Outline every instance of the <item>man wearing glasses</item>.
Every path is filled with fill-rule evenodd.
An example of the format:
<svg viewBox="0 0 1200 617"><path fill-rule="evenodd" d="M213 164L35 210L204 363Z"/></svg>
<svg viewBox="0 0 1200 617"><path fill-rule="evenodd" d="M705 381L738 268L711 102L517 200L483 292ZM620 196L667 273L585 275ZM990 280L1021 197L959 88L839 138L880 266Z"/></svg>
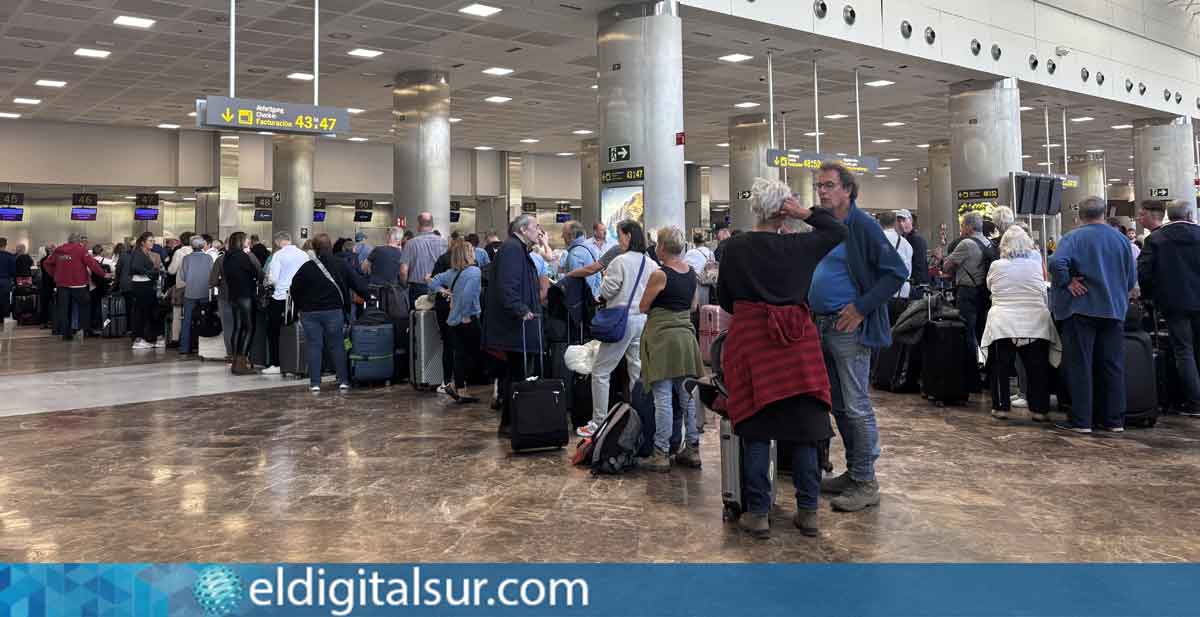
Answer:
<svg viewBox="0 0 1200 617"><path fill-rule="evenodd" d="M848 227L848 238L822 259L815 270L808 296L810 307L820 332L823 355L831 386L833 414L846 451L847 472L822 482L822 492L836 494L830 501L835 510L853 512L878 504L880 500L874 465L880 453L878 427L868 391L871 351L889 346L891 341L887 303L900 289L908 276L907 268L875 219L857 207L858 187L855 176L841 164L829 162L821 166L814 186L822 208L829 210Z"/></svg>

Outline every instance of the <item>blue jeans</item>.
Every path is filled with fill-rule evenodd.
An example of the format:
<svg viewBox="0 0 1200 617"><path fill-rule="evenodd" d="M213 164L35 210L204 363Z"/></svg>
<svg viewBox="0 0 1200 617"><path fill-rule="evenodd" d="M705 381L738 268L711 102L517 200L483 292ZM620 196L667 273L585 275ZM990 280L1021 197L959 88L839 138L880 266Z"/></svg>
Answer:
<svg viewBox="0 0 1200 617"><path fill-rule="evenodd" d="M765 514L769 512L771 504L770 479L770 442L766 440L748 440L742 440L745 448L745 470L743 474L746 507L749 512L757 514ZM821 476L817 448L811 444L796 444L793 450L792 471L793 482L796 492L797 509L802 510L817 510Z"/></svg>
<svg viewBox="0 0 1200 617"><path fill-rule="evenodd" d="M1123 427L1126 402L1126 391L1124 371L1124 353L1123 322L1119 320L1076 315L1065 320L1063 341L1065 356L1062 364L1066 369L1069 390L1071 398L1070 425L1077 428L1092 428L1095 421L1101 421L1108 428Z"/></svg>
<svg viewBox="0 0 1200 617"><path fill-rule="evenodd" d="M843 333L836 329L837 315L821 315L815 320L820 332L822 350L831 386L832 411L845 448L847 467L851 478L862 483L875 480L874 465L880 454L879 433L875 415L868 392L871 350L858 342L858 332Z"/></svg>
<svg viewBox="0 0 1200 617"><path fill-rule="evenodd" d="M310 385L319 386L321 378L323 354L327 354L333 358L338 384L349 384L347 356L344 345L344 317L342 309L331 309L329 310L302 312L301 320L308 358Z"/></svg>
<svg viewBox="0 0 1200 617"><path fill-rule="evenodd" d="M655 405L655 422L654 445L658 451L670 453L670 440L673 427L673 396L684 402L685 416L686 444L690 447L698 446L700 439L700 433L697 427L695 399L684 388L685 377L655 381L651 386Z"/></svg>
<svg viewBox="0 0 1200 617"><path fill-rule="evenodd" d="M190 347L194 312L197 306L203 302L207 302L207 299L189 299L185 298L183 308L183 314L180 335L180 352L185 354L194 351Z"/></svg>

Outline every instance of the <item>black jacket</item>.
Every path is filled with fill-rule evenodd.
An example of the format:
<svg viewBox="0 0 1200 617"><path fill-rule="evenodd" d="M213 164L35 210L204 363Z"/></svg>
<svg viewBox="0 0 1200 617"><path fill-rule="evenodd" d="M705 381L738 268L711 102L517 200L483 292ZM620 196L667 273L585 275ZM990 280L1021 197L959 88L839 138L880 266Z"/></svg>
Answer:
<svg viewBox="0 0 1200 617"><path fill-rule="evenodd" d="M234 250L226 252L223 265L224 275L229 292L229 300L233 301L246 298L254 299L257 295L259 281L262 277L261 268L255 257L243 251Z"/></svg>
<svg viewBox="0 0 1200 617"><path fill-rule="evenodd" d="M540 287L538 275L525 246L516 236L510 236L498 250L490 267L492 277L486 291L482 341L484 348L520 352L524 349L536 354L540 347L539 329L541 324L539 319L523 323L523 316L529 313L540 314ZM524 330L524 343L521 337Z"/></svg>
<svg viewBox="0 0 1200 617"><path fill-rule="evenodd" d="M1154 232L1146 239L1137 264L1138 278L1142 296L1152 301L1164 314L1200 311L1200 226L1183 222L1165 225Z"/></svg>
<svg viewBox="0 0 1200 617"><path fill-rule="evenodd" d="M930 283L930 279L928 263L928 246L926 240L915 230L905 237L913 249L910 279L914 284L910 294L910 298L918 298L922 296L922 292L916 289L916 285L926 285Z"/></svg>

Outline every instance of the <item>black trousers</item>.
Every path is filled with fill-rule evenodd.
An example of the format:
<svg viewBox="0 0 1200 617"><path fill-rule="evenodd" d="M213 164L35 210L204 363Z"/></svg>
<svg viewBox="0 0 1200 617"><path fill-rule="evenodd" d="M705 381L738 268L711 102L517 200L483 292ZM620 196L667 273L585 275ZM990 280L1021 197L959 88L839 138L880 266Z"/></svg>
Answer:
<svg viewBox="0 0 1200 617"><path fill-rule="evenodd" d="M56 307L57 319L57 331L65 338L74 336L74 331L72 320L72 305L76 306L80 329L86 332L90 329L91 323L90 298L89 289L85 286L67 288L59 287L57 291Z"/></svg>
<svg viewBox="0 0 1200 617"><path fill-rule="evenodd" d="M10 299L13 289L12 280L0 281L0 325L3 325L5 319L10 315L11 309Z"/></svg>
<svg viewBox="0 0 1200 617"><path fill-rule="evenodd" d="M435 315L440 336L443 342L442 368L443 370L443 383L450 383L454 374L455 363L454 359L457 352L457 349L452 340L452 328L448 323L449 310L448 306L435 306Z"/></svg>
<svg viewBox="0 0 1200 617"><path fill-rule="evenodd" d="M284 324L286 301L282 300L272 299L268 308L267 323L268 366L280 366L280 361L279 347L281 330Z"/></svg>
<svg viewBox="0 0 1200 617"><path fill-rule="evenodd" d="M132 330L135 338L139 337L152 345L162 333L162 327L158 315L159 308L155 282L133 282L130 295L133 299L132 310Z"/></svg>
<svg viewBox="0 0 1200 617"><path fill-rule="evenodd" d="M1011 411L1010 381L1015 372L1015 359L1019 356L1025 369L1028 380L1027 402L1032 413L1048 413L1050 389L1049 341L1038 340L1019 347L1015 345L1012 339L1000 339L993 342L989 350L992 409L1006 411Z"/></svg>
<svg viewBox="0 0 1200 617"><path fill-rule="evenodd" d="M450 327L450 339L453 352L453 380L456 390L466 387L468 380L468 369L474 362L478 362L481 352L480 344L481 332L478 321L471 322ZM447 373L447 383L449 378Z"/></svg>
<svg viewBox="0 0 1200 617"><path fill-rule="evenodd" d="M248 356L251 344L253 340L255 327L254 308L255 299L250 297L231 298L229 302L231 314L231 343L234 355Z"/></svg>

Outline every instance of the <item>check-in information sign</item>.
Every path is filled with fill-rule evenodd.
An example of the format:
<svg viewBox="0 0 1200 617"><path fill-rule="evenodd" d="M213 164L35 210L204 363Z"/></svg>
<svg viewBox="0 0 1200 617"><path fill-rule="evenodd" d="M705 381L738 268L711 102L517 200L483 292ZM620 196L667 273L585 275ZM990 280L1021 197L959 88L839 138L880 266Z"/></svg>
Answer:
<svg viewBox="0 0 1200 617"><path fill-rule="evenodd" d="M197 102L197 118L201 127L208 127L308 134L343 133L350 131L349 115L345 108L216 96L211 96Z"/></svg>
<svg viewBox="0 0 1200 617"><path fill-rule="evenodd" d="M853 173L875 173L878 168L879 162L877 157L864 156L860 157L836 156L813 152L776 149L767 149L767 165L771 167L808 169L817 170L824 162L833 162L840 163Z"/></svg>

